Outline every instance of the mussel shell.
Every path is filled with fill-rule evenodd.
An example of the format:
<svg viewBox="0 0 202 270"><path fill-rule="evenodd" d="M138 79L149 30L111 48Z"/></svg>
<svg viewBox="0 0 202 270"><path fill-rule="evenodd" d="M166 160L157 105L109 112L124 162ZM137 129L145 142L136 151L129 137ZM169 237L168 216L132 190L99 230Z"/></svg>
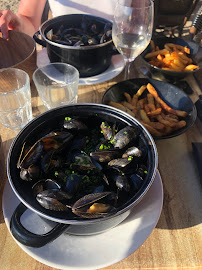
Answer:
<svg viewBox="0 0 202 270"><path fill-rule="evenodd" d="M72 207L72 212L76 215L85 218L99 218L101 217L110 215L116 212L117 211L115 207L111 205L108 205L108 207L107 212L101 212L89 213L87 212L90 206L96 202L112 194L112 192L102 192L100 193L94 193L86 195L78 200L79 201L76 201Z"/></svg>
<svg viewBox="0 0 202 270"><path fill-rule="evenodd" d="M115 190L116 189L123 190L127 192L131 191L130 190L130 185L127 176L118 168L114 166L106 169L105 172L104 172L108 180L110 188Z"/></svg>
<svg viewBox="0 0 202 270"><path fill-rule="evenodd" d="M88 127L82 122L76 119L71 118L67 117L68 118L65 118L63 126L64 126L64 128L70 131L86 131L84 132L88 131Z"/></svg>
<svg viewBox="0 0 202 270"><path fill-rule="evenodd" d="M135 189L135 191L139 190L139 189L143 183L143 179L140 175L136 174L131 174L130 177L130 182L132 183L131 185L134 191Z"/></svg>
<svg viewBox="0 0 202 270"><path fill-rule="evenodd" d="M20 156L18 162L17 167L20 168L28 169L29 166L34 164L38 162L38 159L39 161L43 152L43 144L41 140L38 140L34 145L27 150L21 161L21 154ZM23 148L22 151L23 152Z"/></svg>
<svg viewBox="0 0 202 270"><path fill-rule="evenodd" d="M107 141L108 140L112 139L112 138L114 134L113 135L114 131L114 127L113 129L107 122L102 122L100 126L101 129L104 137Z"/></svg>
<svg viewBox="0 0 202 270"><path fill-rule="evenodd" d="M31 181L34 180L39 179L39 178L41 174L41 169L38 165L34 164L28 167L28 169L21 168L20 174L20 178L23 180L27 181Z"/></svg>
<svg viewBox="0 0 202 270"><path fill-rule="evenodd" d="M69 197L65 193L61 191L56 189L57 190L52 189L50 190L45 190L40 193L37 194L36 198L40 205L46 209L50 210L59 211L67 211L70 209L66 205L61 202L61 201L69 199L67 198Z"/></svg>
<svg viewBox="0 0 202 270"><path fill-rule="evenodd" d="M125 153L121 156L124 158L128 158L126 157L133 156L138 157L138 158L142 156L143 152L142 154L142 150L137 147L134 146L129 148L124 152Z"/></svg>
<svg viewBox="0 0 202 270"><path fill-rule="evenodd" d="M133 158L131 157L127 158L122 158L114 159L109 162L108 161L108 166L118 167L119 168L125 168L132 162Z"/></svg>
<svg viewBox="0 0 202 270"><path fill-rule="evenodd" d="M140 132L139 128L135 126L127 126L119 131L114 137L113 142L112 142L115 148L117 148L122 149L128 145L133 141L139 136Z"/></svg>
<svg viewBox="0 0 202 270"><path fill-rule="evenodd" d="M102 192L100 193L96 193L88 194L84 196L75 202L73 206L72 205L72 210L73 212L80 208L82 208L88 205L90 205L107 196L111 194L111 192Z"/></svg>
<svg viewBox="0 0 202 270"><path fill-rule="evenodd" d="M55 189L59 190L61 189L60 185L53 180L51 179L43 179L37 182L32 186L33 194L36 198L37 194L38 194L44 191L45 190L57 190Z"/></svg>
<svg viewBox="0 0 202 270"><path fill-rule="evenodd" d="M96 160L102 163L104 162L108 162L115 158L119 156L119 152L116 150L102 150L104 151L100 151L92 152L91 151L90 156Z"/></svg>
<svg viewBox="0 0 202 270"><path fill-rule="evenodd" d="M91 170L97 170L97 168L93 163L90 157L83 151L78 150L74 150L73 152L72 150L72 168L76 170L82 171Z"/></svg>

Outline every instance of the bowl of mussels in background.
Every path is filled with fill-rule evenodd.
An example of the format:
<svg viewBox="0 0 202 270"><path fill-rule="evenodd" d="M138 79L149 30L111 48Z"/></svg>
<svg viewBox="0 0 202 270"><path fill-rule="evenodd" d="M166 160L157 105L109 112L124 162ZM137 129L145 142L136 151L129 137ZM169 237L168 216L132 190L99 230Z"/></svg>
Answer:
<svg viewBox="0 0 202 270"><path fill-rule="evenodd" d="M72 14L70 15L65 15L56 17L47 21L42 24L39 31L34 36L35 41L41 45L47 48L48 56L51 62L62 62L70 64L76 67L79 71L81 77L90 77L102 73L111 65L111 56L118 53L113 44L111 33L112 26L112 22L104 18L91 15L81 14ZM42 39L39 39L39 34L41 35Z"/></svg>
<svg viewBox="0 0 202 270"><path fill-rule="evenodd" d="M52 241L64 232L77 235L91 235L103 232L114 227L124 220L130 214L133 207L139 203L150 188L155 178L158 163L157 150L154 142L150 134L137 120L126 113L106 105L90 103L77 104L56 108L48 111L35 118L22 129L14 140L9 151L7 167L9 182L14 192L21 202L13 213L10 226L13 236L22 244L33 247L41 247ZM53 229L45 235L35 235L24 228L20 221L21 216L27 208L37 214L47 222L53 224Z"/></svg>

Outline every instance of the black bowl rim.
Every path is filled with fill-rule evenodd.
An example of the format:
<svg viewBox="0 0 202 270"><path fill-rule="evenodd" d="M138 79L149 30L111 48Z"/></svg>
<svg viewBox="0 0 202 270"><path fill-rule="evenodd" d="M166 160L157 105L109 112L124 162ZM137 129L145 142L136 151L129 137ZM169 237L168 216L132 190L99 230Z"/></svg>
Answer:
<svg viewBox="0 0 202 270"><path fill-rule="evenodd" d="M120 215L130 210L143 199L144 196L150 188L155 178L157 170L158 164L158 154L156 146L154 140L150 134L140 122L132 117L128 114L123 112L120 110L107 105L102 104L90 103L78 103L76 104L72 104L55 108L47 111L43 113L36 117L27 124L17 135L14 139L10 147L7 159L7 173L8 179L12 189L17 197L26 207L34 212L40 216L46 219L52 220L52 221L61 223L78 225L91 224L107 220ZM150 180L148 184L144 190L138 197L138 198L124 208L114 214L105 217L93 219L81 220L72 220L56 218L43 213L36 209L26 202L20 195L13 184L11 175L10 170L10 162L12 154L12 151L19 138L21 137L26 129L33 125L33 123L48 114L52 112L60 110L67 107L76 107L82 106L91 107L96 106L103 110L106 110L111 112L122 118L122 117L136 124L141 127L141 128L147 136L149 140L149 144L151 144L153 149L155 158L154 161L154 166L152 174Z"/></svg>
<svg viewBox="0 0 202 270"><path fill-rule="evenodd" d="M90 50L106 46L107 45L112 43L113 41L112 39L106 42L101 44L85 46L81 47L77 47L60 44L52 41L47 38L44 32L49 24L53 24L58 20L59 20L63 21L66 17L75 16L79 16L83 17L84 16L88 17L97 18L98 20L102 20L112 24L112 21L109 20L98 16L87 14L65 14L67 15L63 15L55 17L51 19L47 20L39 27L39 31L44 40L49 44L60 48L71 50L82 50L80 51L86 50ZM45 28L45 29L42 28L46 27Z"/></svg>
<svg viewBox="0 0 202 270"><path fill-rule="evenodd" d="M191 124L191 125L188 126L188 125L184 128L180 129L174 134L172 134L160 137L150 135L156 140L168 139L173 138L182 134L188 130L188 129L192 127L196 120L197 116L197 111L195 105L189 97L182 90L175 86L174 87L179 91L183 93L190 101L192 105L192 111L188 113L193 113L193 120ZM102 98L102 104L108 105L104 102L104 100L106 96L113 88L114 87L124 83L124 82L131 81L148 80L148 82L157 81L157 80L152 79L148 78L134 78L136 79L131 79L123 81L120 82L113 85L108 89L107 89ZM172 84L165 82L159 81L157 82L164 84L170 85Z"/></svg>
<svg viewBox="0 0 202 270"><path fill-rule="evenodd" d="M142 59L148 66L157 71L168 75L171 76L181 77L188 76L190 74L192 74L200 70L201 68L199 64L199 69L197 69L190 71L180 71L164 70L149 63L144 57L146 53L145 53L148 48L150 45L150 43L147 47L141 54ZM189 42L190 44L192 43L199 46L199 45L192 41L186 40L181 38L175 37L174 38L168 37L164 36L166 37L156 37L155 40L165 39L172 40L181 40L185 42ZM173 42L174 44L176 43L174 42Z"/></svg>

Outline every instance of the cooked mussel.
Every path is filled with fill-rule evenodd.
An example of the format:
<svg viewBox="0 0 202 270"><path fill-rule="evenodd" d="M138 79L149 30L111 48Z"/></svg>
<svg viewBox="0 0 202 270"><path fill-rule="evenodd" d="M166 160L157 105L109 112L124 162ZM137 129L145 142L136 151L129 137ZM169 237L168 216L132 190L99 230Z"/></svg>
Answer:
<svg viewBox="0 0 202 270"><path fill-rule="evenodd" d="M22 168L21 169L20 173L20 177L22 180L29 181L35 180L39 179L39 178L41 174L41 169L39 165L33 164L31 165L26 169Z"/></svg>
<svg viewBox="0 0 202 270"><path fill-rule="evenodd" d="M90 156L96 160L102 163L105 162L109 162L113 159L114 159L120 155L119 151L112 149L114 150L109 150L111 149L107 150L92 152L91 151Z"/></svg>
<svg viewBox="0 0 202 270"><path fill-rule="evenodd" d="M122 149L127 146L132 142L139 136L140 132L139 128L135 126L127 126L119 131L114 137L112 141L112 145L113 144L115 148Z"/></svg>
<svg viewBox="0 0 202 270"><path fill-rule="evenodd" d="M69 195L64 192L60 190L56 189L48 189L50 190L45 190L37 194L36 198L40 205L46 209L50 210L59 211L68 211L70 207L62 203L69 199Z"/></svg>
<svg viewBox="0 0 202 270"><path fill-rule="evenodd" d="M36 198L37 194L38 194L45 190L51 190L55 189L59 190L61 189L60 185L53 180L51 179L43 179L37 182L32 186L33 194Z"/></svg>
<svg viewBox="0 0 202 270"><path fill-rule="evenodd" d="M116 211L116 208L113 206L107 203L99 202L104 198L112 196L114 194L111 192L102 192L100 193L94 193L86 195L78 200L79 201L76 201L72 207L72 212L77 215L84 218L97 218L110 215Z"/></svg>

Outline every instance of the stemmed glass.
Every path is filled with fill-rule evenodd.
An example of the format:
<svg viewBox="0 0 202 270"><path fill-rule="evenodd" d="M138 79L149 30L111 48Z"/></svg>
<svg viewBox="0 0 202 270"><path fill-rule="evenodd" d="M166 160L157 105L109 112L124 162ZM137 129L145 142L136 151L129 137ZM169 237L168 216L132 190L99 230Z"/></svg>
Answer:
<svg viewBox="0 0 202 270"><path fill-rule="evenodd" d="M148 45L151 39L153 27L154 5L152 0L118 0L116 7L114 16L114 20L112 30L112 35L113 41L118 51L123 55L125 63L125 79L128 79L130 74L130 66L131 64L139 54L141 54Z"/></svg>

